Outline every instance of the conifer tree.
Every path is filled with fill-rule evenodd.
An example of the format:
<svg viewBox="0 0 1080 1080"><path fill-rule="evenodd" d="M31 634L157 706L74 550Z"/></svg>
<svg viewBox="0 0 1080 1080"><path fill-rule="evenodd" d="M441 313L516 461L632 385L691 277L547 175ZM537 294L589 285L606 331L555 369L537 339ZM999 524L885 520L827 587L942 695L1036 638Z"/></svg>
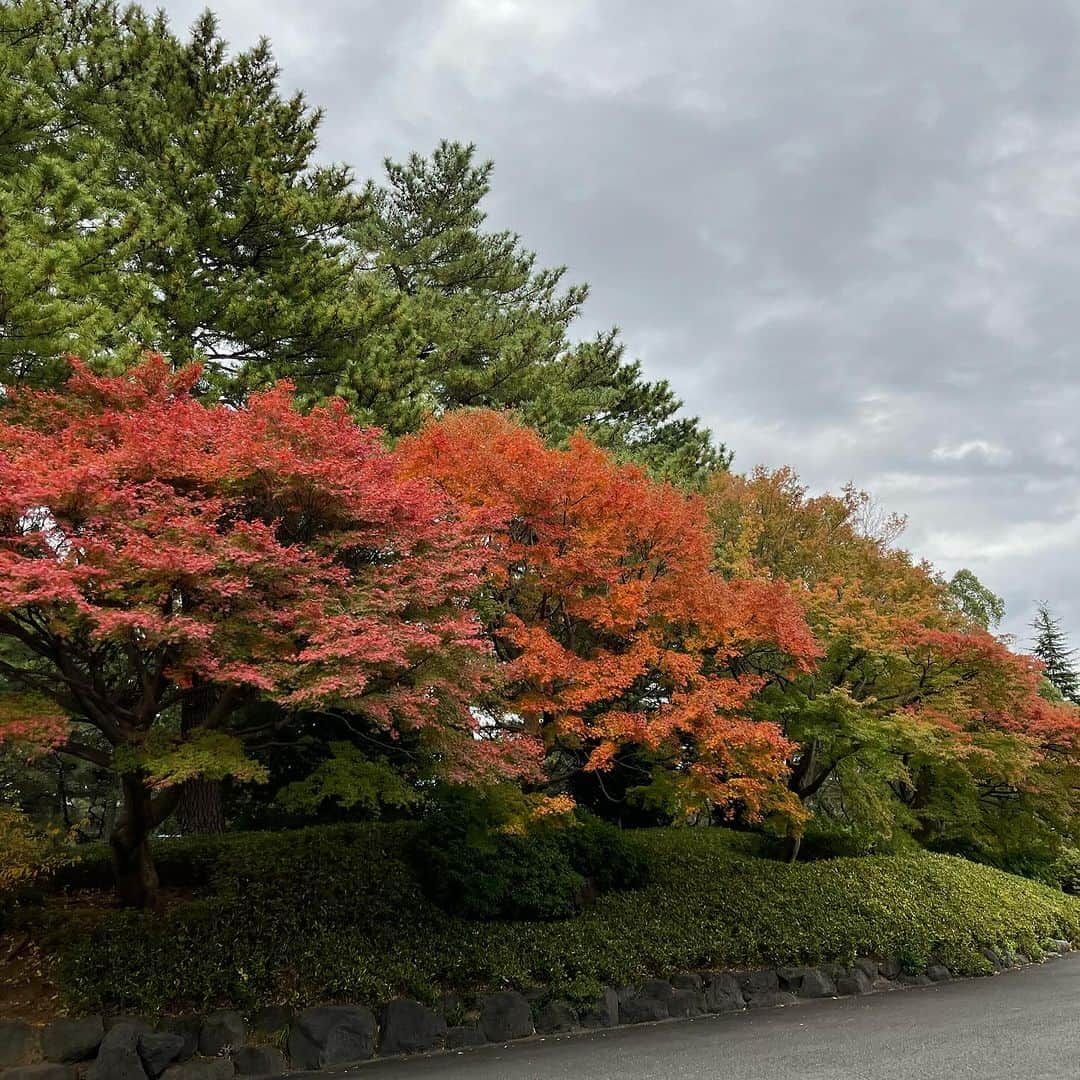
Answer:
<svg viewBox="0 0 1080 1080"><path fill-rule="evenodd" d="M348 167L313 163L321 117L301 96L283 97L268 42L231 56L209 12L196 21L186 41L173 34L165 17L105 0L14 0L0 15L0 381L56 386L66 375L65 353L76 352L98 370L121 370L150 348L181 364L198 359L222 395L235 401L283 376L297 383L300 399L312 405L334 394L347 398L360 420L376 423L393 435L415 430L427 414L466 405L514 409L556 443L582 428L604 447L677 482L695 484L729 455L696 420L680 417L681 403L666 382L648 382L612 332L575 343L570 330L587 296L586 286L563 284L564 269L542 269L514 233L487 231L482 203L490 188L491 163L477 163L473 147L443 142L431 156L386 163L386 182L359 188Z"/></svg>
<svg viewBox="0 0 1080 1080"><path fill-rule="evenodd" d="M300 95L284 98L277 88L278 71L266 40L230 58L209 12L200 17L183 43L171 32L165 17L99 0L25 0L8 6L3 14L0 66L8 77L0 102L0 126L8 133L0 150L0 192L5 220L0 261L0 372L5 380L53 386L65 373L64 353L76 351L98 368L123 368L147 348L163 351L178 365L197 358L221 376L235 377L248 366L294 359L314 368L341 365L383 313L371 277L358 275L343 236L368 214L347 168L311 164L320 117Z"/></svg>
<svg viewBox="0 0 1080 1080"><path fill-rule="evenodd" d="M1075 665L1076 650L1069 647L1067 636L1061 628L1059 620L1054 618L1045 604L1040 604L1032 625L1036 635L1032 653L1044 664L1044 677L1067 700L1080 704L1080 678Z"/></svg>
<svg viewBox="0 0 1080 1080"><path fill-rule="evenodd" d="M483 201L490 191L493 162L477 162L474 146L442 141L429 158L414 154L405 163L386 161L386 184L367 186L374 212L358 242L377 253L375 264L387 287L396 291L416 337L416 377L426 392L408 415L373 417L393 430L400 423L411 429L424 407L439 410L463 406L517 409L524 420L558 443L580 429L617 456L637 460L659 476L687 484L702 480L712 468L728 464L729 455L695 419L677 416L683 406L666 381L646 382L639 363L627 361L616 330L583 342L572 342L570 330L588 296L587 285L564 285L565 267L537 268L535 256L514 233L486 231Z"/></svg>

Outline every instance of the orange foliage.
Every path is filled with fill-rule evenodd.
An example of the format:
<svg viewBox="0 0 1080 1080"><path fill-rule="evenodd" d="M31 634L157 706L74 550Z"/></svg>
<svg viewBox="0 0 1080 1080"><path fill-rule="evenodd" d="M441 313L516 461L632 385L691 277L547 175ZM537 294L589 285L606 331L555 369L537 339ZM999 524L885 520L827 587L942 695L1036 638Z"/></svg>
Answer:
<svg viewBox="0 0 1080 1080"><path fill-rule="evenodd" d="M739 800L753 815L776 803L789 746L775 726L750 719L746 705L764 681L749 662L756 650L779 656L790 674L809 667L818 650L798 606L782 582L724 579L711 571L712 551L703 502L648 479L640 469L618 464L580 435L563 450L548 449L535 433L492 411L452 414L402 443L398 452L407 475L430 477L488 529L488 592L494 607L487 626L503 668L503 714L554 746L582 750L588 770L610 769L621 748L635 744L656 753L676 772L689 802L727 804Z"/></svg>

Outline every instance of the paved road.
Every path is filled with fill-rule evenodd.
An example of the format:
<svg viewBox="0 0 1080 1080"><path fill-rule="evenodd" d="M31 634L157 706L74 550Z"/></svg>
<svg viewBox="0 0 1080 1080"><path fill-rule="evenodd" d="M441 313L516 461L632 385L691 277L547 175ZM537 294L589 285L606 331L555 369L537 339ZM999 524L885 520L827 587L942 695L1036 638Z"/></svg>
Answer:
<svg viewBox="0 0 1080 1080"><path fill-rule="evenodd" d="M1080 1080L1080 953L1014 971L993 977L841 1000L813 1001L790 1007L684 1021L629 1027L587 1035L538 1039L426 1058L370 1063L346 1074L368 1080L903 1080Z"/></svg>

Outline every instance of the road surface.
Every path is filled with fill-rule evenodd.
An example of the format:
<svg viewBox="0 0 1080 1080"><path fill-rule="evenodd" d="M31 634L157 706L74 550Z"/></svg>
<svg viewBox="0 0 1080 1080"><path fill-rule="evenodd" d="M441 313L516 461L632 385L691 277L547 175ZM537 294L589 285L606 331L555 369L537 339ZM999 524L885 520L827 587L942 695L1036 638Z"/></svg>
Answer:
<svg viewBox="0 0 1080 1080"><path fill-rule="evenodd" d="M366 1080L963 1080L1080 1080L1080 953L991 977L847 999L811 1001L789 1007L649 1025L639 1025L585 1035L550 1037L435 1056L370 1063L341 1074Z"/></svg>

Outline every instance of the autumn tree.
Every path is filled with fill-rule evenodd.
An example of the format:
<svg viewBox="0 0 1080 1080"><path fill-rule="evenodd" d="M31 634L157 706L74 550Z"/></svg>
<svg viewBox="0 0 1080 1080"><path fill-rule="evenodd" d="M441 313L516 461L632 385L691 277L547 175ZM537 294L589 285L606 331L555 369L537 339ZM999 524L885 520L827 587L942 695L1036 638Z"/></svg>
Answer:
<svg viewBox="0 0 1080 1080"><path fill-rule="evenodd" d="M703 503L666 484L652 483L640 468L620 464L579 434L562 450L547 448L536 433L491 410L453 413L401 443L399 451L407 476L429 476L469 512L486 534L486 585L477 604L500 665L499 692L487 700L492 725L542 738L548 753L549 782L557 790L577 769L602 776L629 747L646 749L654 768L639 782L638 798L662 798L677 816L709 806L740 807L749 815L798 809L785 790L788 744L776 726L750 717L748 704L774 671L793 675L809 668L817 648L785 584L724 579L710 571L711 553Z"/></svg>
<svg viewBox="0 0 1080 1080"><path fill-rule="evenodd" d="M485 651L465 599L478 582L477 546L448 499L425 480L403 478L374 430L358 429L340 402L302 415L294 409L288 386L255 395L245 408L207 407L190 393L200 374L194 366L174 373L156 356L123 377L94 377L81 364L63 393L7 390L0 417L0 637L19 653L2 659L4 675L21 692L0 697L0 735L88 761L119 775L123 807L110 841L120 895L129 903L153 904L158 888L148 838L175 806L180 783L195 776L258 779L261 770L244 749L259 730L230 723L238 707L254 699L274 702L273 723L337 707L361 714L385 732L420 732L433 743L450 773L529 767L531 747L527 740L477 741L471 704L486 686ZM197 723L181 724L185 698L209 688L211 696Z"/></svg>
<svg viewBox="0 0 1080 1080"><path fill-rule="evenodd" d="M1048 827L1058 829L1069 815L1049 811L1065 792L1060 783L1076 750L1077 715L1046 709L1035 691L1032 665L984 629L983 619L992 620L996 601L965 583L964 596L981 601L975 611L932 571L895 544L902 520L868 512L870 497L849 487L840 495L811 496L790 469L758 470L749 477L717 474L706 493L719 566L724 574L791 583L826 654L814 672L774 683L759 699L758 716L775 721L798 748L791 758L791 789L820 816L855 823L880 838L904 830L926 841L986 827L986 821L1023 801L1040 801Z"/></svg>

